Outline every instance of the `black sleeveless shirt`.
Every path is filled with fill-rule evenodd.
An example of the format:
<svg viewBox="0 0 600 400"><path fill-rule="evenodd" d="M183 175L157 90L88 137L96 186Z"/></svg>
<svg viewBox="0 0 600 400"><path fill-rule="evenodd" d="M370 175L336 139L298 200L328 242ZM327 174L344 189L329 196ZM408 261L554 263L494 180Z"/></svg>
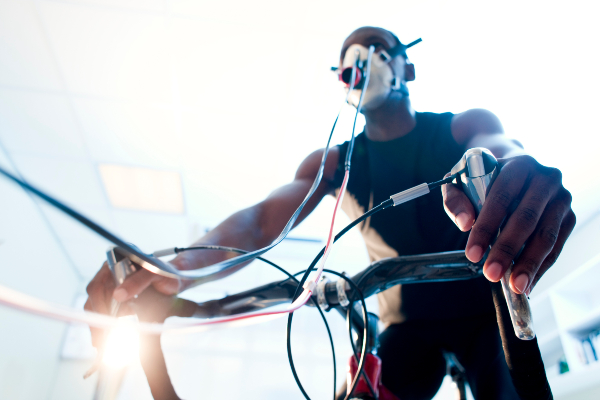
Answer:
<svg viewBox="0 0 600 400"><path fill-rule="evenodd" d="M357 136L351 162L351 173L342 207L352 220L390 197L389 196L422 183L428 183L440 180L458 161L466 149L458 144L452 136L450 126L453 114L416 113L416 127L404 136L390 141L378 142L369 140L364 132ZM387 257L459 250L464 250L469 235L460 231L444 211L441 190L436 188L429 194L396 207L389 208L373 216L359 226L367 247L371 262ZM494 312L489 286L483 277L466 281L399 285L379 294L380 318L387 325L413 319L446 319ZM339 146L340 155L334 183L339 188L343 180L345 155L348 147L348 141Z"/></svg>

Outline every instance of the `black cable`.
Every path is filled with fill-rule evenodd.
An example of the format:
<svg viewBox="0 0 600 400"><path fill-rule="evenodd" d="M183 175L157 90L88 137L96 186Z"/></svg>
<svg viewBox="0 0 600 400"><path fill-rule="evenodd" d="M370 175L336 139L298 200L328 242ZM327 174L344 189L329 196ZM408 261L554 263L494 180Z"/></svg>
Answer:
<svg viewBox="0 0 600 400"><path fill-rule="evenodd" d="M348 308L348 312L346 320L347 322L347 328L353 353L357 363L360 361L356 354L357 352L352 335L351 324L350 325L351 315L350 310L353 309L354 299L351 299ZM360 371L364 378L375 400L378 400L378 397L372 385L370 380L364 371ZM300 271L292 275L296 276L303 273L306 271ZM335 275L340 276L340 274L336 272ZM358 281L361 282L363 278ZM357 288L359 285L357 282ZM360 292L360 293L362 297L362 292Z"/></svg>
<svg viewBox="0 0 600 400"><path fill-rule="evenodd" d="M445 184L451 183L462 171L459 171L459 172L452 175L439 181L427 184L430 191Z"/></svg>
<svg viewBox="0 0 600 400"><path fill-rule="evenodd" d="M361 216L350 223L335 236L334 243L342 237L346 233L355 226L372 215L394 204L392 199L388 199L365 213ZM292 301L296 300L300 293L300 290L303 286L311 272L324 253L326 247L323 247L319 253L311 263L309 267L304 273L299 283L293 296ZM291 354L291 343L290 339L291 329L291 324L293 313L290 313L288 317L288 330L287 334L288 348L288 356L294 377L301 391L306 399L310 399L300 383L299 379L293 366L293 362ZM356 377L361 375L364 363L364 355L366 348L366 341L368 334L367 330L364 333L363 347L360 358ZM361 295L361 299L364 309L365 330L367 327L368 322L366 314L366 304L357 285L356 288L357 292ZM339 276L346 280L354 287L354 283L348 278L334 271L324 270ZM359 379L355 379L351 389L353 391Z"/></svg>
<svg viewBox="0 0 600 400"><path fill-rule="evenodd" d="M361 107L363 98L369 82L370 74L371 61L373 50L371 45L369 52L367 63L367 71L365 81L357 107L353 125L352 136L346 153L345 162L345 170L350 171L350 162L354 144L355 136L355 129L357 117ZM393 201L390 199L364 214L341 231L334 239L334 243L348 231L357 224L371 215L386 207L393 205ZM288 330L287 334L288 348L288 356L294 377L301 391L306 398L310 399L308 395L305 391L300 382L294 367L291 352L291 325L293 316L293 312L288 315ZM296 300L300 291L309 275L319 259L323 256L325 250L325 246L313 261L303 276L295 291L292 301ZM364 359L364 347L363 350L363 355L360 360L358 373L352 388L353 391L362 370ZM367 324L366 305L363 298L365 321L365 328Z"/></svg>
<svg viewBox="0 0 600 400"><path fill-rule="evenodd" d="M367 61L365 76L365 81L363 87L362 87L358 105L357 106L352 130L352 134L350 142L347 151L345 161L345 169L347 172L350 168L351 161L351 157L353 150L355 139L355 128L358 115L362 107L363 98L368 86L370 78L370 72L371 66L372 56L374 52L374 46L370 46Z"/></svg>
<svg viewBox="0 0 600 400"><path fill-rule="evenodd" d="M312 297L310 299L318 310L322 318L326 328L330 342L333 364L333 400L336 400L337 380L337 369L335 352L333 338L326 318L322 310ZM200 245L184 248L175 248L174 250L177 254L185 251L194 250L217 250L235 252L245 254L247 251L235 248L215 245ZM257 259L270 265L277 269L298 283L294 273L293 275L281 267L269 260L258 256ZM298 386L304 391L295 371L292 360L290 366L292 370ZM289 343L288 346L288 359L291 354Z"/></svg>
<svg viewBox="0 0 600 400"><path fill-rule="evenodd" d="M28 192L32 193L56 208L78 221L88 228L95 232L109 241L124 249L128 252L153 265L157 264L156 261L129 243L123 240L68 206L48 195L42 191L15 176L1 167L0 168L0 173L21 187Z"/></svg>
<svg viewBox="0 0 600 400"><path fill-rule="evenodd" d="M346 321L347 319L347 328L349 335L350 342L352 349L353 355L358 365L360 360L357 354L357 350L352 336L352 329L351 320L353 308L354 300L350 300L348 307ZM357 371L357 376L359 372L364 378L369 389L375 400L378 400L378 396L371 382L364 369L359 370L361 371ZM365 329L369 330L368 329L368 319L365 323ZM363 340L363 346L366 344ZM353 387L350 393L355 389ZM366 317L368 318L368 313ZM363 332L364 335L364 329Z"/></svg>
<svg viewBox="0 0 600 400"><path fill-rule="evenodd" d="M348 400L357 385L364 366L364 362L368 340L368 315L365 301L361 291L352 280L339 272L327 269L323 269L323 271L340 277L348 282L358 295L361 302L364 322L363 337L363 343L361 351L361 356L358 365L357 373L352 383L351 388L344 400ZM287 336L287 342L288 358L292 372L300 390L307 400L311 400L301 384L294 365L291 348L291 327L293 315L293 312L288 315ZM308 269L305 274L309 272Z"/></svg>
<svg viewBox="0 0 600 400"><path fill-rule="evenodd" d="M348 307L346 321L347 319L347 328L349 335L350 342L352 349L353 355L358 365L360 360L357 354L356 355L357 351L352 335L351 315L353 308L354 300L350 300ZM361 370L360 372L365 380L368 387L375 400L378 400L378 395L377 395L373 386L369 378L364 370ZM368 330L368 321L365 325Z"/></svg>
<svg viewBox="0 0 600 400"><path fill-rule="evenodd" d="M364 214L353 221L349 224L337 234L334 238L334 243L338 241L342 236L355 226L369 217L378 212L393 205L393 199L388 199L377 206L368 211ZM294 302L300 294L300 289L302 288L308 277L321 257L323 256L326 247L323 247L317 256L313 260L301 279L292 299Z"/></svg>

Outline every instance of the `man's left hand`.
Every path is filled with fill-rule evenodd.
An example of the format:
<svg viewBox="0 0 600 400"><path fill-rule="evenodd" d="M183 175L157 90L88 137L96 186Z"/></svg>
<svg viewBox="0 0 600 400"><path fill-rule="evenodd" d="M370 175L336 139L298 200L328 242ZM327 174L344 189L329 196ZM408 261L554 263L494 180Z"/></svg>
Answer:
<svg viewBox="0 0 600 400"><path fill-rule="evenodd" d="M510 286L514 292L529 294L542 275L554 264L573 229L576 221L575 215L571 208L571 194L562 186L562 173L557 169L543 166L530 156L522 155L498 160L501 170L491 188L480 214L477 218L473 207L464 193L452 184L447 184L442 187L445 210L462 231L471 231L466 248L466 256L473 262L479 262L503 225L502 231L495 242L484 265L483 272L488 279L495 282L499 281L514 260L514 265L510 280ZM518 254L525 243L524 251Z"/></svg>

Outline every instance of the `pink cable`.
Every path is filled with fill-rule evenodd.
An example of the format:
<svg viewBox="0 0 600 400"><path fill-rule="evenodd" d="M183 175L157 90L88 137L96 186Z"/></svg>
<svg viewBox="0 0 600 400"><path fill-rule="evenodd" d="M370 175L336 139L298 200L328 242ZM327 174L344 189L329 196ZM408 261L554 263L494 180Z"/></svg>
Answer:
<svg viewBox="0 0 600 400"><path fill-rule="evenodd" d="M349 177L349 170L346 170L344 177L336 203L334 211L330 228L328 240L326 246L323 257L323 260L317 274L315 281L316 283L320 278L322 271L321 265L323 266L328 256L334 241L333 231L336 218L337 212L341 205L344 197Z"/></svg>
<svg viewBox="0 0 600 400"><path fill-rule="evenodd" d="M92 312L56 305L46 301L38 299L0 285L0 304L48 318L71 322L79 322L101 328L115 327L118 322L117 318ZM267 316L294 312L306 304L312 296L311 284L309 283L299 297L285 310L278 310L249 314L238 315L193 323L183 324L170 328L165 328L163 324L151 323L139 323L138 328L142 332L158 334L167 331L174 331L197 327L237 321L263 316ZM320 279L324 264L331 249L334 239L333 231L337 212L341 205L347 186L350 171L346 171L335 206L327 243L321 263L317 270L317 277L310 282L314 284Z"/></svg>

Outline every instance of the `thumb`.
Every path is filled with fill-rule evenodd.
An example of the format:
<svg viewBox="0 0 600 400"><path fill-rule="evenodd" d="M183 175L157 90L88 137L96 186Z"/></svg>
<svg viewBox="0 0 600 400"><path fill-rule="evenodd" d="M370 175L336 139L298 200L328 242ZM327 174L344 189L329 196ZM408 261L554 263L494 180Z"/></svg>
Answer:
<svg viewBox="0 0 600 400"><path fill-rule="evenodd" d="M453 220L459 229L464 232L469 231L473 225L476 217L474 209L470 201L464 193L454 185L452 183L443 185L441 189L443 197L444 208L449 217Z"/></svg>
<svg viewBox="0 0 600 400"><path fill-rule="evenodd" d="M113 298L120 302L124 302L136 296L152 284L155 279L157 279L158 275L152 273L142 268L140 269L125 279L125 281L120 285L116 287L113 293Z"/></svg>

